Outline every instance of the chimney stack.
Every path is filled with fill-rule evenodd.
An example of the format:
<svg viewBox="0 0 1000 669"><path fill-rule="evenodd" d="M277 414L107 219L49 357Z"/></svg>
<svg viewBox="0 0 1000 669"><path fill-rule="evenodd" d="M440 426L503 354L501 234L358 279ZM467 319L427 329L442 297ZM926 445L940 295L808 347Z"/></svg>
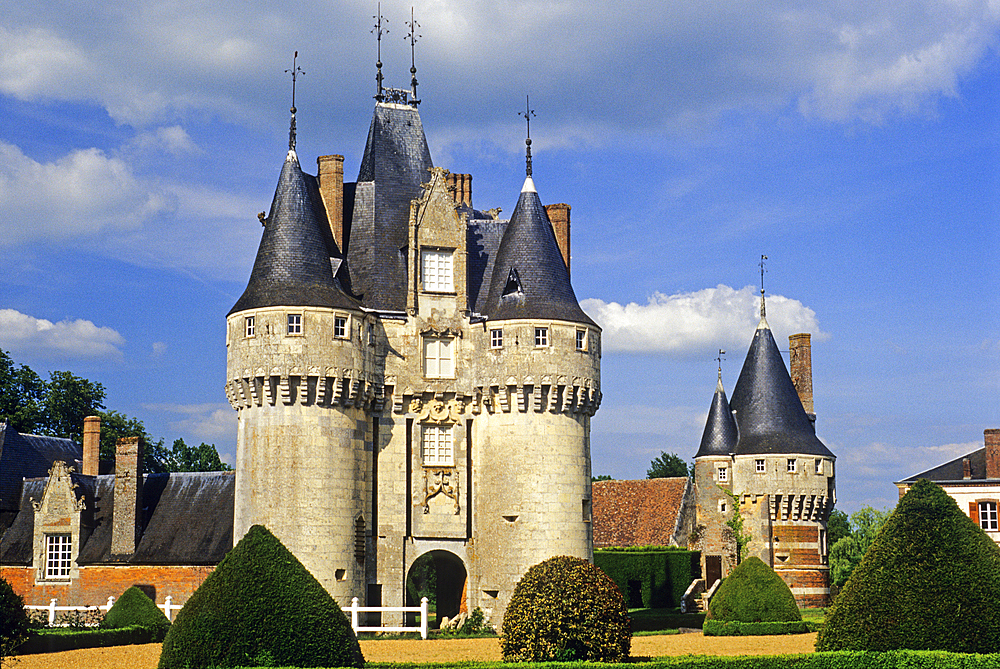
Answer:
<svg viewBox="0 0 1000 669"><path fill-rule="evenodd" d="M993 428L984 430L986 469L986 479L1000 479L1000 429Z"/></svg>
<svg viewBox="0 0 1000 669"><path fill-rule="evenodd" d="M453 195L457 204L472 207L472 175L468 174L448 173L446 177L446 185L453 189Z"/></svg>
<svg viewBox="0 0 1000 669"><path fill-rule="evenodd" d="M789 335L791 379L798 394L803 406L811 421L815 422L811 359L811 334L807 333Z"/></svg>
<svg viewBox="0 0 1000 669"><path fill-rule="evenodd" d="M99 460L100 442L101 420L99 416L88 416L84 418L83 439L83 456L82 475L95 476L99 474Z"/></svg>
<svg viewBox="0 0 1000 669"><path fill-rule="evenodd" d="M963 473L963 479L968 480L972 478L971 466L971 462L970 458L966 457L962 459Z"/></svg>
<svg viewBox="0 0 1000 669"><path fill-rule="evenodd" d="M143 478L141 469L142 463L142 441L140 437L119 438L116 453L111 550L112 560L127 560L135 551L138 539L142 508L141 504Z"/></svg>
<svg viewBox="0 0 1000 669"><path fill-rule="evenodd" d="M340 253L345 253L343 224L344 212L344 190L343 169L344 157L340 155L317 156L317 178L320 192L326 211L332 235Z"/></svg>
<svg viewBox="0 0 1000 669"><path fill-rule="evenodd" d="M553 229L560 251L569 272L570 266L570 205L563 203L545 205L545 210Z"/></svg>

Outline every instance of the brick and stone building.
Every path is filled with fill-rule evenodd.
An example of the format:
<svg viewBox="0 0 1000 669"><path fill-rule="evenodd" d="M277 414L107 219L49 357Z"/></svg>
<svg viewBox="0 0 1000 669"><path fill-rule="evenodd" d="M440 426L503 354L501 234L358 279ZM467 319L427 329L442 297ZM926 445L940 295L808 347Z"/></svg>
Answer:
<svg viewBox="0 0 1000 669"><path fill-rule="evenodd" d="M826 524L835 502L834 455L815 435L812 395L810 336L806 333L790 336L792 375L787 370L765 317L761 318L730 402L719 377L700 447L695 457L696 522L690 545L702 551L702 565L707 587L730 572L737 560L735 535L728 524L738 504L749 541L743 556L755 555L768 564L788 584L800 606L823 606L829 600Z"/></svg>

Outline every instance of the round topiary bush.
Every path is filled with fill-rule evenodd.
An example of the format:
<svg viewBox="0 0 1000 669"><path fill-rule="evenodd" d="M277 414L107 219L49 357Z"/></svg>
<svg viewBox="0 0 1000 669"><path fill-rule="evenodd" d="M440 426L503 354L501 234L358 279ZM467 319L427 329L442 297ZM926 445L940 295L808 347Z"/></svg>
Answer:
<svg viewBox="0 0 1000 669"><path fill-rule="evenodd" d="M503 619L501 639L502 656L505 661L528 661L532 662L581 660L611 662L621 662L629 657L631 638L630 624L623 598L615 583L601 570L584 559L559 555L530 568L517 584Z"/></svg>
<svg viewBox="0 0 1000 669"><path fill-rule="evenodd" d="M725 621L746 623L763 622L784 622L801 621L801 613L787 584L767 565L757 557L748 557L741 562L721 583L710 603L707 619Z"/></svg>
<svg viewBox="0 0 1000 669"><path fill-rule="evenodd" d="M937 650L966 653L1000 653L1000 549L939 485L919 479L899 502L828 611L816 643L817 650L856 650L883 651L896 649Z"/></svg>
<svg viewBox="0 0 1000 669"><path fill-rule="evenodd" d="M364 661L360 647L348 620L338 604L288 549L265 527L258 525L252 527L195 592L179 612L164 641L158 669L183 669L191 667L279 666L312 667L363 667Z"/></svg>
<svg viewBox="0 0 1000 669"><path fill-rule="evenodd" d="M24 606L23 598L15 592L10 584L4 579L0 578L0 660L14 654L17 647L27 638L29 627L29 621Z"/></svg>
<svg viewBox="0 0 1000 669"><path fill-rule="evenodd" d="M170 626L170 622L165 615L145 593L138 587L132 586L117 599L102 621L101 628L120 628L137 625L155 630L153 641L162 641Z"/></svg>

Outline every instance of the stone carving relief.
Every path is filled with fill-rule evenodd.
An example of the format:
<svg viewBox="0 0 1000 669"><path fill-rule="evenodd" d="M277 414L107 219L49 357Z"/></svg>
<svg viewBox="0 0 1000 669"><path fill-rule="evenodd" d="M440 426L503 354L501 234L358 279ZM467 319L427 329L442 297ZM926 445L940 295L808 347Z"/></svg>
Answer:
<svg viewBox="0 0 1000 669"><path fill-rule="evenodd" d="M446 402L441 400L432 400L427 402L415 397L409 404L409 413L416 414L418 422L434 424L451 424L459 421L466 408L466 402L459 399L453 399Z"/></svg>
<svg viewBox="0 0 1000 669"><path fill-rule="evenodd" d="M454 504L454 515L460 514L458 482L455 469L449 468L427 468L423 469L424 477L424 498L422 503L424 515L430 513L429 501L434 497L440 494L453 500Z"/></svg>

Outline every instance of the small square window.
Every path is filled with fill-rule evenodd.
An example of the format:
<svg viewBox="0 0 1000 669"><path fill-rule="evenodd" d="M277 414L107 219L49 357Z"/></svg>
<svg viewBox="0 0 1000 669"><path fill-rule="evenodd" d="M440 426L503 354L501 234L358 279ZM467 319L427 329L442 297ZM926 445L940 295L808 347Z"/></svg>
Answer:
<svg viewBox="0 0 1000 669"><path fill-rule="evenodd" d="M302 314L288 314L287 319L287 334L294 335L302 334Z"/></svg>
<svg viewBox="0 0 1000 669"><path fill-rule="evenodd" d="M255 316L247 316L245 319L245 337L255 337Z"/></svg>
<svg viewBox="0 0 1000 669"><path fill-rule="evenodd" d="M45 579L53 579L66 580L70 578L71 563L72 557L71 553L72 546L71 535L67 534L46 535L46 560Z"/></svg>
<svg viewBox="0 0 1000 669"><path fill-rule="evenodd" d="M545 347L549 345L548 332L548 327L535 327L535 347Z"/></svg>
<svg viewBox="0 0 1000 669"><path fill-rule="evenodd" d="M334 328L333 333L335 338L347 338L348 334L348 320L346 316L336 315L334 321Z"/></svg>
<svg viewBox="0 0 1000 669"><path fill-rule="evenodd" d="M503 332L502 328L495 328L490 330L490 346L494 349L498 349L503 347Z"/></svg>
<svg viewBox="0 0 1000 669"><path fill-rule="evenodd" d="M424 466L454 466L452 427L425 425L423 429L422 448L422 457Z"/></svg>
<svg viewBox="0 0 1000 669"><path fill-rule="evenodd" d="M717 471L718 471L718 479L720 482L724 482L728 481L728 467L719 467Z"/></svg>
<svg viewBox="0 0 1000 669"><path fill-rule="evenodd" d="M575 346L577 351L585 351L587 347L587 330L577 330L576 335Z"/></svg>
<svg viewBox="0 0 1000 669"><path fill-rule="evenodd" d="M756 473L766 473L765 459L755 459L755 469Z"/></svg>
<svg viewBox="0 0 1000 669"><path fill-rule="evenodd" d="M983 501L978 503L979 513L979 522L982 529L988 531L998 531L998 513L996 501Z"/></svg>
<svg viewBox="0 0 1000 669"><path fill-rule="evenodd" d="M452 251L423 250L421 254L423 290L430 292L454 292Z"/></svg>
<svg viewBox="0 0 1000 669"><path fill-rule="evenodd" d="M787 472L792 473L796 472L796 459L789 458L791 459L787 459Z"/></svg>

